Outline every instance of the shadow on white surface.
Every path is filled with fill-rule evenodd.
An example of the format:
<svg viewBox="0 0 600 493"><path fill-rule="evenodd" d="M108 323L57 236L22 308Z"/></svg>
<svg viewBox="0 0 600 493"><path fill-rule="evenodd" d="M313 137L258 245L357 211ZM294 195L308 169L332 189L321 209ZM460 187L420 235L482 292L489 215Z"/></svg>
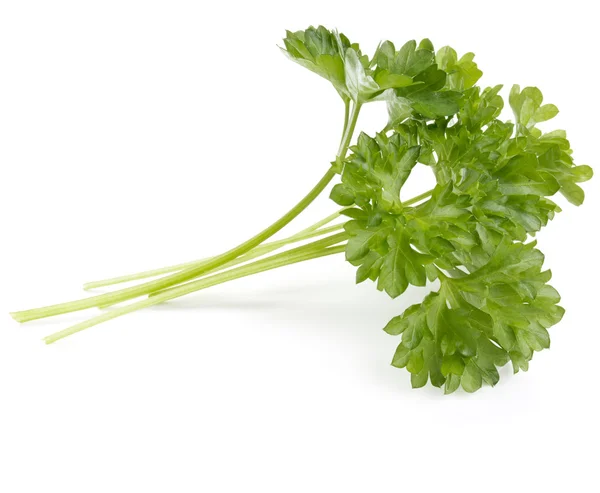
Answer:
<svg viewBox="0 0 600 493"><path fill-rule="evenodd" d="M180 336L170 333L176 338L185 337L185 326L211 331L222 324L234 327L246 322L250 330L261 331L260 336L269 339L270 335L288 337L300 344L315 348L315 354L327 354L331 349L342 356L359 378L366 378L370 384L397 395L416 394L421 398L443 398L443 391L428 385L415 391L411 389L409 372L392 367L391 360L400 338L388 335L382 329L392 317L400 314L410 305L420 302L431 287L421 288L410 287L402 296L394 300L376 290L372 282L356 285L348 279L347 272L335 270L326 272L321 282L299 275L272 278L257 285L249 279L182 297L118 319L123 326L131 327L139 336L137 327L144 326L143 313L157 321L159 328L168 323L170 332L181 328ZM93 309L30 322L25 326L14 325L14 329L38 333L39 329L46 328L45 335L98 315L103 310ZM501 374L500 386L510 382L512 373L509 365L499 370ZM468 394L460 391L454 395L458 398L469 398ZM164 313L167 318L153 317L151 312ZM113 331L100 337L117 337ZM238 334L232 330L230 337L234 341ZM98 332L101 327L93 327L91 331ZM173 325L169 322L174 316L176 321ZM484 388L479 394L487 392L490 388ZM185 320L177 319L178 312ZM73 337L83 338L83 333Z"/></svg>
<svg viewBox="0 0 600 493"><path fill-rule="evenodd" d="M314 344L330 345L332 341L341 351L352 352L358 373L367 376L374 383L396 393L416 393L425 398L444 398L443 391L428 384L423 388L414 391L410 385L410 375L407 370L394 368L390 363L400 338L390 336L381 330L391 318L401 313L410 305L421 302L424 295L430 288L416 288L411 286L400 298L393 300L376 290L371 283L356 286L342 278L310 283L300 282L283 286L274 285L251 291L239 289L220 292L212 291L197 293L150 308L157 311L176 311L187 310L197 312L202 329L210 329L202 322L202 312L208 310L214 315L214 311L243 314L253 317L254 324L292 333L294 337L311 338ZM498 386L508 383L512 374L512 368L508 365L500 369L501 378ZM460 390L453 395L458 398L469 398L469 394ZM492 390L484 387L480 393Z"/></svg>

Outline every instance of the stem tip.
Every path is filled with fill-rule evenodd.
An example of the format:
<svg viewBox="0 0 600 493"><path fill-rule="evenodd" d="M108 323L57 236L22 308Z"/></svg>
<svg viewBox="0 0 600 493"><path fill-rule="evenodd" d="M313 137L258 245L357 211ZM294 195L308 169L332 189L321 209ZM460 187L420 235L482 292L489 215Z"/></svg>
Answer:
<svg viewBox="0 0 600 493"><path fill-rule="evenodd" d="M21 312L10 312L9 315L16 321L20 323L27 321L27 318L21 314L23 313Z"/></svg>

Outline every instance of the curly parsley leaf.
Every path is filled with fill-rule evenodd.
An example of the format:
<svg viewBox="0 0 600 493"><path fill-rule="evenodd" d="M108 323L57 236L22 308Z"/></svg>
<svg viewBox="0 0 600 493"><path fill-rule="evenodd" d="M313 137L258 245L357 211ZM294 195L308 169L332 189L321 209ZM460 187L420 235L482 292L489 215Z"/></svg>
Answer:
<svg viewBox="0 0 600 493"><path fill-rule="evenodd" d="M387 101L391 124L396 124L411 116L430 118L452 115L457 111L461 93L450 89L461 88L471 82L477 70L470 53L450 67L445 61L444 70L437 66L435 51L430 41L424 38L418 45L414 40L406 43L398 51L390 40L381 43L371 61L362 54L357 44L352 44L344 35L320 26L293 33L288 31L284 41L286 54L296 62L330 81L344 100L351 100L360 105L370 101L381 100Z"/></svg>
<svg viewBox="0 0 600 493"><path fill-rule="evenodd" d="M447 80L447 84L449 88L462 91L471 87L480 79L483 74L474 61L474 53L466 53L459 60L456 51L452 48L447 46L440 49L436 54L436 59L438 66L448 74Z"/></svg>
<svg viewBox="0 0 600 493"><path fill-rule="evenodd" d="M358 54L354 48L348 48L345 53L345 60L344 62L346 86L351 99L357 103L361 104L367 101L377 94L381 92L381 88L375 81L372 76L368 74L366 69L360 59Z"/></svg>
<svg viewBox="0 0 600 493"><path fill-rule="evenodd" d="M515 114L516 120L519 125L527 129L534 127L538 123L553 119L559 112L557 107L552 104L548 104L542 105L543 100L543 96L540 90L536 87L526 87L521 92L520 86L515 84L511 90L509 98L509 103Z"/></svg>
<svg viewBox="0 0 600 493"><path fill-rule="evenodd" d="M459 59L452 48L442 48L435 55L427 42L421 49L412 41L397 52L391 43L382 43L372 62L374 81L391 81L395 75L411 76L413 84L397 78L397 87L388 87L381 96L387 100L390 124L373 138L362 133L342 167L341 182L332 190L331 199L348 208L346 259L357 267L356 282L374 281L377 287L395 299L411 285L422 286L437 279L441 288L391 321L385 331L403 337L392 364L409 369L413 386L420 387L428 381L450 393L460 387L471 393L486 383L494 386L499 380L497 368L512 360L514 371L526 370L534 352L549 347L548 329L562 318L558 294L548 283L551 273L542 270L543 256L529 240L561 210L551 197L559 192L577 206L585 199L579 184L593 176L590 166L574 164L569 141L561 130L543 134L535 125L556 115L555 106L544 104L538 88L512 89L509 100L517 118L517 126L499 119L504 103L498 86L481 88L474 85L481 75L470 53ZM438 182L427 200L415 206L405 207L400 198L403 186L417 162L431 167Z"/></svg>
<svg viewBox="0 0 600 493"><path fill-rule="evenodd" d="M360 53L357 44L352 45L345 35L331 31L322 26L315 28L311 26L306 30L294 32L287 31L284 40L285 49L281 49L290 59L330 81L343 99L349 99L350 95L346 86L344 57L347 50L351 49L355 52Z"/></svg>
<svg viewBox="0 0 600 493"><path fill-rule="evenodd" d="M478 390L484 382L493 386L500 380L497 368L511 361L515 372L526 368L534 353L550 346L548 328L561 320L564 311L558 304L560 296L547 282L550 278L550 271L542 271L543 256L533 244L512 243L507 240L500 243L485 266L461 277L441 276L441 289L428 295L421 304L411 306L401 315L392 319L384 329L392 335L403 335L393 360L394 366L407 368L412 374L412 382L415 387L423 386L429 379L434 386L445 384L445 392L453 392L460 384L468 393Z"/></svg>
<svg viewBox="0 0 600 493"><path fill-rule="evenodd" d="M364 133L360 133L356 146L352 147L353 155L346 161L342 175L342 183L335 186L332 192L332 198L341 205L350 205L357 202L364 204L371 202L384 211L400 211L402 207L399 196L402 187L419 157L420 147L409 142L396 132L390 138L383 133L377 134L374 139Z"/></svg>

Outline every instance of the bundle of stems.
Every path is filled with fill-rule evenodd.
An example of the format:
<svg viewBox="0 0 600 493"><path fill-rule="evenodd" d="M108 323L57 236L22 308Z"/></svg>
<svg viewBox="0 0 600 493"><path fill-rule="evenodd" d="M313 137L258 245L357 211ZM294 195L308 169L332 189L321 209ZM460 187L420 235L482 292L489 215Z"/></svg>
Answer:
<svg viewBox="0 0 600 493"><path fill-rule="evenodd" d="M270 242L265 242L286 226L308 207L326 188L337 173L336 164L341 163L348 152L362 105L345 101L344 120L341 142L333 164L307 195L279 219L256 235L225 252L216 256L128 275L86 283L83 288L88 289L112 286L116 284L153 278L155 279L121 289L69 302L10 313L17 322L24 322L92 308L106 308L139 298L143 299L110 310L44 338L45 343L50 343L122 315L239 278L301 262L343 252L347 238L342 224L328 225L344 212L343 208L309 227L284 239ZM317 237L321 238L287 251L252 261L291 244ZM429 196L431 192L426 192L404 203L408 206Z"/></svg>

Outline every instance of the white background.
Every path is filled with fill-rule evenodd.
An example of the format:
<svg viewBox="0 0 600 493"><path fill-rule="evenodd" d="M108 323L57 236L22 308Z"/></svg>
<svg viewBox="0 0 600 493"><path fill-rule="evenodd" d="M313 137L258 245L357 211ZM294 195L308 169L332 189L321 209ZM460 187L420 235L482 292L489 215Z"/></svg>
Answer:
<svg viewBox="0 0 600 493"><path fill-rule="evenodd" d="M46 347L41 337L95 314L94 310L19 326L6 315L0 317L0 492L291 492L440 491L451 492L598 491L598 288L598 249L599 177L584 185L588 198L580 209L569 205L538 238L568 313L551 331L552 349L535 356L529 372L513 376L506 367L497 388L445 396L437 389L410 390L408 372L389 366L398 340L381 331L386 322L424 294L416 288L393 302L368 283L354 286L354 269L336 256L235 282L118 319ZM80 297L82 282L206 256L230 247L271 223L308 191L333 159L341 129L342 105L328 83L285 59L276 46L286 29L297 30L318 23L341 30L371 53L381 38L397 43L429 36L437 48L450 43L458 52L475 51L485 84L537 85L562 111L549 127L567 128L578 164L596 164L598 139L598 32L592 2L399 2L339 2L55 1L6 0L0 3L0 164L2 313ZM293 232L336 210L325 194L287 231ZM358 127L372 133L386 122L384 106L366 106ZM409 182L414 193L428 189L429 175Z"/></svg>

